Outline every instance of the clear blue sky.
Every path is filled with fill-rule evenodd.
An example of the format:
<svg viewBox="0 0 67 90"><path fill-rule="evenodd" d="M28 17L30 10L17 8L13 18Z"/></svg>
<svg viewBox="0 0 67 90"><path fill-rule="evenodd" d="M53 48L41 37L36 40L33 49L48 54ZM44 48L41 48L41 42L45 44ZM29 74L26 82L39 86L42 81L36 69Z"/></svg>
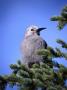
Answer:
<svg viewBox="0 0 67 90"><path fill-rule="evenodd" d="M59 45L56 43L56 39L59 38L66 41L67 43L67 26L60 32L59 30L58 32L56 25L58 24L55 22L51 22L50 19L51 17L56 15L60 15L60 13L62 9L66 4L67 6L67 0L0 0L0 74L7 74L11 72L9 66L11 64L17 63L16 62L17 60L21 58L20 49L20 44L22 39L23 41L24 34L27 26L32 25L30 24L38 25L40 27L45 27L48 29L45 31L41 32L41 36L46 40L49 46L56 47L56 46L60 48L61 49ZM63 59L58 59L57 61L60 63L65 64L63 65L67 66L67 62ZM62 51L64 51L63 49ZM10 90L12 90L11 88Z"/></svg>

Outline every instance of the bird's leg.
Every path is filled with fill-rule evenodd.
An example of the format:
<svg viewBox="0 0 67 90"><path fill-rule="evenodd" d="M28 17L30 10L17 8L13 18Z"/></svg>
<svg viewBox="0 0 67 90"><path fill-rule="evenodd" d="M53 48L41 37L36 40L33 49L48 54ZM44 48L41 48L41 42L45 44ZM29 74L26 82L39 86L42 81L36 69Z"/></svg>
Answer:
<svg viewBox="0 0 67 90"><path fill-rule="evenodd" d="M28 65L29 68L31 68L33 64L36 64L33 62L29 62Z"/></svg>
<svg viewBox="0 0 67 90"><path fill-rule="evenodd" d="M38 64L39 65L41 64L37 61L35 62L30 62L28 63L28 67L31 68L33 64Z"/></svg>

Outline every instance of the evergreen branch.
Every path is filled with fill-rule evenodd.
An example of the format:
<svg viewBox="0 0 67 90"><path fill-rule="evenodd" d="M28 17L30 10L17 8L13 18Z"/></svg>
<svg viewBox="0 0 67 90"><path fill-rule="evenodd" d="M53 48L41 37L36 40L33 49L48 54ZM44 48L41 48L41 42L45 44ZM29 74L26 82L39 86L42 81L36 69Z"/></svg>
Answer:
<svg viewBox="0 0 67 90"><path fill-rule="evenodd" d="M67 26L67 6L65 6L62 10L60 16L55 16L50 19L52 21L58 21L58 28L59 30L63 29L66 24Z"/></svg>
<svg viewBox="0 0 67 90"><path fill-rule="evenodd" d="M63 48L67 49L67 43L62 40L58 39L56 42L60 44L61 44L62 48Z"/></svg>
<svg viewBox="0 0 67 90"><path fill-rule="evenodd" d="M56 57L62 57L66 59L67 61L67 53L61 52L59 48L56 48Z"/></svg>

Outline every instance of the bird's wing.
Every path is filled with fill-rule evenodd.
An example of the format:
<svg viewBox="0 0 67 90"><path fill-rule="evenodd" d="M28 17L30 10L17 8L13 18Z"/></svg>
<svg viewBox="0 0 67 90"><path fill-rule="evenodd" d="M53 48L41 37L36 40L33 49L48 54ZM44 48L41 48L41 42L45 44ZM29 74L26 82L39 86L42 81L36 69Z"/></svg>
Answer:
<svg viewBox="0 0 67 90"><path fill-rule="evenodd" d="M40 37L38 37L35 42L34 44L36 45L34 45L35 49L39 49L44 48L46 49L47 48L47 44L45 40L44 40Z"/></svg>

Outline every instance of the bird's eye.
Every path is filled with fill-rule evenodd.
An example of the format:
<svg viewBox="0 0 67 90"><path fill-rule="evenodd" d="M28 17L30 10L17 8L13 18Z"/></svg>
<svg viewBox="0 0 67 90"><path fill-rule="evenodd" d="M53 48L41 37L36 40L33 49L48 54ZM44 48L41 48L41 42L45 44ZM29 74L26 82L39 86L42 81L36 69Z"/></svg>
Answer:
<svg viewBox="0 0 67 90"><path fill-rule="evenodd" d="M34 31L34 29L31 29L31 31Z"/></svg>

